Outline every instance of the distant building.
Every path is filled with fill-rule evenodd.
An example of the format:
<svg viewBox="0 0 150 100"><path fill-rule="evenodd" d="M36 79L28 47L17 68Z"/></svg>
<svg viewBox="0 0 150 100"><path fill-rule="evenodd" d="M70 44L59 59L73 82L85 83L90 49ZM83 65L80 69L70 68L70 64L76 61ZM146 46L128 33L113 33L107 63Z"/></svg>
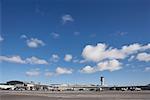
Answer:
<svg viewBox="0 0 150 100"><path fill-rule="evenodd" d="M16 84L24 85L24 82L20 81L9 81L5 84L12 85L18 85Z"/></svg>

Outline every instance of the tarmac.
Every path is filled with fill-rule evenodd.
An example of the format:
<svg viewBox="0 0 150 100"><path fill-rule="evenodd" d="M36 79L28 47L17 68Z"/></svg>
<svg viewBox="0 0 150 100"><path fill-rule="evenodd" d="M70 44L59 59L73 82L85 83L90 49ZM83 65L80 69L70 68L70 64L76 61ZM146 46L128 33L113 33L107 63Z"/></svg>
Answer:
<svg viewBox="0 0 150 100"><path fill-rule="evenodd" d="M55 92L49 91L0 91L0 100L150 100L150 91L104 91L96 92L92 92L80 91L82 92L76 91L62 91L58 92L54 91Z"/></svg>

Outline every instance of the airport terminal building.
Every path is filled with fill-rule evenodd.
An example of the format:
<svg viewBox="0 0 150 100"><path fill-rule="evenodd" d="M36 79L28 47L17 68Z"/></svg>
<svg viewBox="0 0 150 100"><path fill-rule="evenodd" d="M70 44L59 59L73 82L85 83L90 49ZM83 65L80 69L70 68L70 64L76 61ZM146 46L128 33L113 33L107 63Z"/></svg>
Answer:
<svg viewBox="0 0 150 100"><path fill-rule="evenodd" d="M43 85L39 83L35 83L31 81L31 82L14 81L10 81L5 83L1 83L0 85L0 89L3 90L19 90L23 91L21 90L36 91L103 91L112 90L121 91L119 90L124 91L130 90L132 91L137 90L135 91L146 90L150 90L150 84L143 86L105 86L104 83L104 78L102 77L99 79L101 80L101 84L99 85L92 85L94 84L89 85L73 84L75 85L65 84L57 84Z"/></svg>

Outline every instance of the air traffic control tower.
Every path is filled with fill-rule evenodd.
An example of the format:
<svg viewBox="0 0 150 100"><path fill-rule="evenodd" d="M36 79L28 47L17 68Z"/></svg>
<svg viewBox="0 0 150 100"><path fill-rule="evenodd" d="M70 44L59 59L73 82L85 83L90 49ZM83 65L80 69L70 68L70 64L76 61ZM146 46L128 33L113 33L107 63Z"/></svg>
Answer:
<svg viewBox="0 0 150 100"><path fill-rule="evenodd" d="M100 78L101 86L104 86L104 77L101 76Z"/></svg>

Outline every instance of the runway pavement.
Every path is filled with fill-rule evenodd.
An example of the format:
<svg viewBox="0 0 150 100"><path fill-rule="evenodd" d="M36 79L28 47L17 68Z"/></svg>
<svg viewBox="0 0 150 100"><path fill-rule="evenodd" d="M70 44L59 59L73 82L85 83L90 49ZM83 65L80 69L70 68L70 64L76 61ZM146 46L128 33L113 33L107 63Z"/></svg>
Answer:
<svg viewBox="0 0 150 100"><path fill-rule="evenodd" d="M0 91L0 100L150 100L150 91L109 91L93 92L83 92L85 91L79 92L73 91L67 92L69 91L63 92L51 92L35 91Z"/></svg>

